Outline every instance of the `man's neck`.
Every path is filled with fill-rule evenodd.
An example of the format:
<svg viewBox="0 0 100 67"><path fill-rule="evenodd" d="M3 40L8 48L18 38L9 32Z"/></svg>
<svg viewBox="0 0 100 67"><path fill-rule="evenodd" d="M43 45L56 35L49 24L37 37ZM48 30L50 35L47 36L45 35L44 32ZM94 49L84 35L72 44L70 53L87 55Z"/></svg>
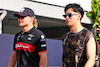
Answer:
<svg viewBox="0 0 100 67"><path fill-rule="evenodd" d="M77 26L70 27L70 32L73 33L77 33L84 29L85 28L81 25Z"/></svg>
<svg viewBox="0 0 100 67"><path fill-rule="evenodd" d="M30 30L35 26L29 26L27 27L23 27L22 29L22 33L28 32Z"/></svg>

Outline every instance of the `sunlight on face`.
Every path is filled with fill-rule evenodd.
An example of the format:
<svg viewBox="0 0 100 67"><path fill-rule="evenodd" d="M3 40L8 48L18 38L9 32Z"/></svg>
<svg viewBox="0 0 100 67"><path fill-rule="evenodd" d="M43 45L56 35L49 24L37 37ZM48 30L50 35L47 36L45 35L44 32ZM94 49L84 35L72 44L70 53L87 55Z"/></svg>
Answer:
<svg viewBox="0 0 100 67"><path fill-rule="evenodd" d="M27 16L23 18L18 18L18 23L20 27L24 27L30 25L32 23L33 19L30 18L32 17Z"/></svg>

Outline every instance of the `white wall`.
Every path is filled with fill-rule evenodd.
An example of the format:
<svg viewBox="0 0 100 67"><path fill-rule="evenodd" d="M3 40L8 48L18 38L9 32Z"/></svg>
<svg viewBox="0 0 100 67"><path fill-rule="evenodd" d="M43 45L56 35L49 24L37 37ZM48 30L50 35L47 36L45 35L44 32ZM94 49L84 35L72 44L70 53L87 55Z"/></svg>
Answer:
<svg viewBox="0 0 100 67"><path fill-rule="evenodd" d="M62 7L54 6L40 3L32 2L33 1L19 0L4 0L0 1L0 9L4 9L8 10L15 11L19 12L22 8L23 7L29 7L34 10L36 15L48 17L53 18L65 20L62 15L64 14L64 8ZM87 17L85 14L84 17L82 20L82 22L87 24L91 24L91 22Z"/></svg>
<svg viewBox="0 0 100 67"><path fill-rule="evenodd" d="M37 1L46 3L58 5L63 6L65 6L70 3L76 3L80 4L83 8L83 9L87 11L91 11L91 0L34 0L32 1Z"/></svg>

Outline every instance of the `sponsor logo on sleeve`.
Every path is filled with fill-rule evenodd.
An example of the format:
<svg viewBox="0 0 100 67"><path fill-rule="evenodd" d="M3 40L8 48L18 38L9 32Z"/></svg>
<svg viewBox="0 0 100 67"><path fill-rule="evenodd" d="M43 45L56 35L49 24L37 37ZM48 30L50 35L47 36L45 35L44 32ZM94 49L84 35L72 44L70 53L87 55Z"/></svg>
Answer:
<svg viewBox="0 0 100 67"><path fill-rule="evenodd" d="M46 47L46 44L42 44L41 47Z"/></svg>
<svg viewBox="0 0 100 67"><path fill-rule="evenodd" d="M41 40L40 38L41 43L43 41L45 41L45 39L44 35L41 35Z"/></svg>

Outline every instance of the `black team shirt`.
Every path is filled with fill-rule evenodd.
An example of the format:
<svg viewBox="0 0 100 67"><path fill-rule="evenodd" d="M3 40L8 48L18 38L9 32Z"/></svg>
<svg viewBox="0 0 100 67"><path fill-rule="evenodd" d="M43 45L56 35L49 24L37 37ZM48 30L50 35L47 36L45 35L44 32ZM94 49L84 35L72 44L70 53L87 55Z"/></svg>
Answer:
<svg viewBox="0 0 100 67"><path fill-rule="evenodd" d="M40 60L38 53L39 52L46 51L46 38L43 32L42 32L34 27L30 30L31 31L25 32L23 35L22 32L20 32L15 35L14 42L13 50L17 52L17 67L39 67L39 58Z"/></svg>

